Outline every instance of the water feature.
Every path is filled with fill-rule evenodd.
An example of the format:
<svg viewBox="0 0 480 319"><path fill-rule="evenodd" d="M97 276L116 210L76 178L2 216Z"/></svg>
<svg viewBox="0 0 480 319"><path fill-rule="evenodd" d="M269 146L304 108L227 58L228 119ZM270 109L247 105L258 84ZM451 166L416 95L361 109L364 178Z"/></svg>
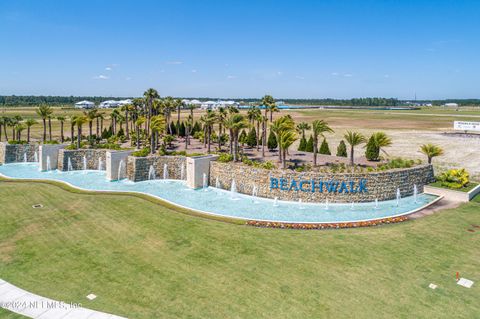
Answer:
<svg viewBox="0 0 480 319"><path fill-rule="evenodd" d="M164 180L169 179L168 166L169 165L165 164L163 166L163 178Z"/></svg>
<svg viewBox="0 0 480 319"><path fill-rule="evenodd" d="M203 173L203 178L202 187L204 191L207 191L208 185L208 181L206 173Z"/></svg>
<svg viewBox="0 0 480 319"><path fill-rule="evenodd" d="M156 172L154 167L152 166L154 165L150 165L148 175L148 180L155 180L156 178Z"/></svg>
<svg viewBox="0 0 480 319"><path fill-rule="evenodd" d="M34 162L39 162L38 152L36 151L35 150L34 157Z"/></svg>
<svg viewBox="0 0 480 319"><path fill-rule="evenodd" d="M85 171L86 173L87 167L87 161L86 156L83 156L83 171Z"/></svg>
<svg viewBox="0 0 480 319"><path fill-rule="evenodd" d="M378 200L376 197L375 202L375 209L378 209Z"/></svg>
<svg viewBox="0 0 480 319"><path fill-rule="evenodd" d="M258 196L258 189L256 185L253 185L252 190L252 192L253 202L257 204L258 202L257 198Z"/></svg>
<svg viewBox="0 0 480 319"><path fill-rule="evenodd" d="M300 199L302 198L298 199L299 207L299 209L304 210L305 208L302 204L302 199Z"/></svg>
<svg viewBox="0 0 480 319"><path fill-rule="evenodd" d="M99 157L97 170L101 171L102 169L103 171L103 162L102 157Z"/></svg>
<svg viewBox="0 0 480 319"><path fill-rule="evenodd" d="M378 209L374 209L374 203L355 203L355 211L350 209L350 203L322 203L290 202L257 197L258 204L252 204L253 196L236 193L237 200L233 206L229 197L231 193L227 190L208 187L203 190L191 190L184 181L171 181L167 184L162 180L150 180L136 183L126 180L112 182L106 179L106 171L89 170L87 175L80 171L72 171L67 174L56 170L45 172L38 171L38 163L12 163L0 166L0 174L12 178L62 181L76 187L88 190L119 191L126 192L139 192L152 195L174 204L208 214L252 220L265 220L270 221L324 223L335 222L359 221L397 216L412 212L430 203L439 197L421 193L417 194L417 203L414 203L413 196L399 198L398 205L396 200L378 201ZM126 165L124 161L119 166L119 178L123 177ZM300 205L305 209L299 209Z"/></svg>
<svg viewBox="0 0 480 319"><path fill-rule="evenodd" d="M126 169L124 160L120 160L118 168L118 180L121 180L125 178Z"/></svg>
<svg viewBox="0 0 480 319"><path fill-rule="evenodd" d="M27 163L27 153L25 153L27 152L23 153L23 162L26 163Z"/></svg>
<svg viewBox="0 0 480 319"><path fill-rule="evenodd" d="M186 179L185 172L185 165L183 164L181 164L180 171L180 180L184 180Z"/></svg>
<svg viewBox="0 0 480 319"><path fill-rule="evenodd" d="M216 177L215 182L215 187L217 188L221 188L221 183L220 185L219 179L220 178Z"/></svg>
<svg viewBox="0 0 480 319"><path fill-rule="evenodd" d="M238 199L237 194L237 189L235 180L233 178L230 189L231 198L232 200L236 200Z"/></svg>
<svg viewBox="0 0 480 319"><path fill-rule="evenodd" d="M401 197L400 189L398 188L397 187L396 196L396 205L398 208L399 204Z"/></svg>
<svg viewBox="0 0 480 319"><path fill-rule="evenodd" d="M416 184L414 184L414 190L413 194L414 198L414 203L418 203L417 202L418 189Z"/></svg>
<svg viewBox="0 0 480 319"><path fill-rule="evenodd" d="M353 210L354 210L354 202L352 201L350 205L350 209Z"/></svg>
<svg viewBox="0 0 480 319"><path fill-rule="evenodd" d="M329 204L328 197L325 201L325 210L328 210L329 208Z"/></svg>
<svg viewBox="0 0 480 319"><path fill-rule="evenodd" d="M46 161L46 170L49 171L51 170L51 161L50 156L47 156Z"/></svg>
<svg viewBox="0 0 480 319"><path fill-rule="evenodd" d="M73 171L73 168L70 156L68 159L67 171Z"/></svg>

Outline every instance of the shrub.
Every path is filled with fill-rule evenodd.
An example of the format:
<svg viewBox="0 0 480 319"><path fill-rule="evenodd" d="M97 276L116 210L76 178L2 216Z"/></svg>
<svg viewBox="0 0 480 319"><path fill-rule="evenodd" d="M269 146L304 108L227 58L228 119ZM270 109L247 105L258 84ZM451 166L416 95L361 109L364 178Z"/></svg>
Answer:
<svg viewBox="0 0 480 319"><path fill-rule="evenodd" d="M314 144L313 137L311 134L307 142L305 150L307 152L313 152L314 150Z"/></svg>
<svg viewBox="0 0 480 319"><path fill-rule="evenodd" d="M274 164L270 161L266 161L260 164L261 169L262 168L270 170L275 168L276 167L275 164Z"/></svg>
<svg viewBox="0 0 480 319"><path fill-rule="evenodd" d="M319 152L321 154L327 155L331 155L331 154L328 143L327 143L326 139L323 139Z"/></svg>
<svg viewBox="0 0 480 319"><path fill-rule="evenodd" d="M347 157L347 150L345 142L342 140L341 140L338 147L337 146L337 151L336 155L340 157Z"/></svg>
<svg viewBox="0 0 480 319"><path fill-rule="evenodd" d="M179 136L183 137L185 136L185 132L186 130L184 122L181 122L179 126L178 132Z"/></svg>
<svg viewBox="0 0 480 319"><path fill-rule="evenodd" d="M244 145L245 144L247 139L247 135L245 131L243 129L239 136L238 141L243 147Z"/></svg>
<svg viewBox="0 0 480 319"><path fill-rule="evenodd" d="M204 132L202 131L196 131L193 136L194 138L198 140L203 141L204 137Z"/></svg>
<svg viewBox="0 0 480 319"><path fill-rule="evenodd" d="M9 143L8 144L12 145L27 144L27 141L15 141L11 140L7 142ZM43 144L48 144L48 141L47 141Z"/></svg>
<svg viewBox="0 0 480 319"><path fill-rule="evenodd" d="M415 165L415 161L413 160L399 158L395 158L390 160L389 161L389 162L385 164L381 165L377 167L377 170L385 170L390 169L405 168L409 168Z"/></svg>
<svg viewBox="0 0 480 319"><path fill-rule="evenodd" d="M269 150L275 150L277 147L278 146L276 137L272 130L270 131L267 142L267 146Z"/></svg>
<svg viewBox="0 0 480 319"><path fill-rule="evenodd" d="M176 124L172 121L171 123L170 121L170 131L172 135L176 135L178 131L179 124L178 120Z"/></svg>
<svg viewBox="0 0 480 319"><path fill-rule="evenodd" d="M255 128L252 128L249 132L247 137L246 140L246 144L250 147L255 147L257 144L257 136Z"/></svg>
<svg viewBox="0 0 480 319"><path fill-rule="evenodd" d="M151 148L148 147L144 148L140 150L136 151L132 153L132 156L137 157L145 157L149 155L150 153L150 149Z"/></svg>
<svg viewBox="0 0 480 319"><path fill-rule="evenodd" d="M298 151L305 151L307 143L307 139L306 141L305 137L302 136L302 137L299 144Z"/></svg>
<svg viewBox="0 0 480 319"><path fill-rule="evenodd" d="M122 149L121 145L113 143L105 143L103 144L98 144L93 148L100 149L105 149L120 150Z"/></svg>
<svg viewBox="0 0 480 319"><path fill-rule="evenodd" d="M124 137L125 135L123 128L124 127L120 128L117 134L118 137Z"/></svg>
<svg viewBox="0 0 480 319"><path fill-rule="evenodd" d="M451 169L441 174L437 179L441 181L441 185L452 189L459 189L467 186L469 182L469 174L466 170L462 168L463 169Z"/></svg>
<svg viewBox="0 0 480 319"><path fill-rule="evenodd" d="M379 161L380 149L375 141L375 138L373 134L369 139L367 144L366 147L365 155L368 161Z"/></svg>
<svg viewBox="0 0 480 319"><path fill-rule="evenodd" d="M233 161L233 155L228 153L224 153L220 154L217 160L219 162L225 163Z"/></svg>

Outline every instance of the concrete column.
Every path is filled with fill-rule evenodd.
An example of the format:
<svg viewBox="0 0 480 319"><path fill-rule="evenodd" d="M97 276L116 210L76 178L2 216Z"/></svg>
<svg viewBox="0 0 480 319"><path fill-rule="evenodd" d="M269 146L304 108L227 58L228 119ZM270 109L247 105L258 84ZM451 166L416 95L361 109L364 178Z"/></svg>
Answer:
<svg viewBox="0 0 480 319"><path fill-rule="evenodd" d="M6 151L6 144L8 143L4 142L0 142L0 164L5 164L6 162L5 163Z"/></svg>
<svg viewBox="0 0 480 319"><path fill-rule="evenodd" d="M127 176L127 157L134 151L106 151L106 175L108 180L114 181ZM123 164L122 171L124 168L124 175L119 177L119 166L123 160Z"/></svg>
<svg viewBox="0 0 480 319"><path fill-rule="evenodd" d="M208 183L210 171L210 161L218 159L218 155L209 155L205 156L187 157L187 166L186 170L187 180L187 186L194 189L203 187L203 177L206 173L207 183Z"/></svg>
<svg viewBox="0 0 480 319"><path fill-rule="evenodd" d="M41 171L43 171L47 170L47 164L48 160L47 160L49 157L50 165L50 170L54 170L58 168L58 154L60 149L64 149L67 145L68 144L43 144L39 146L39 166Z"/></svg>

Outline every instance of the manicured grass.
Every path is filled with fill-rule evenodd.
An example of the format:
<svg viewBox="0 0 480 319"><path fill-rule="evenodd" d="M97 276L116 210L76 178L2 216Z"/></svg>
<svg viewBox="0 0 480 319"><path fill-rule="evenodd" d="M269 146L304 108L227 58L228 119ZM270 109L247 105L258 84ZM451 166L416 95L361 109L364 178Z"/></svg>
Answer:
<svg viewBox="0 0 480 319"><path fill-rule="evenodd" d="M0 318L5 319L24 319L29 318L6 310L0 307Z"/></svg>
<svg viewBox="0 0 480 319"><path fill-rule="evenodd" d="M0 182L0 278L40 295L68 302L80 302L86 307L135 318L475 318L480 312L480 249L480 229L471 226L480 224L480 203L472 203L417 220L388 226L358 229L319 231L301 231L255 228L190 216L133 196L73 193L51 184L18 182ZM456 285L455 275L457 271L463 276L476 282L470 290ZM92 292L99 297L91 303L84 297ZM32 204L43 203L44 209L31 209ZM428 289L429 282L440 286L435 290Z"/></svg>
<svg viewBox="0 0 480 319"><path fill-rule="evenodd" d="M454 189L446 187L442 185L442 182L438 181L435 182L428 185L430 186L452 190L463 192L468 192L470 191L477 186L478 186L478 183L469 182L468 186L458 189Z"/></svg>

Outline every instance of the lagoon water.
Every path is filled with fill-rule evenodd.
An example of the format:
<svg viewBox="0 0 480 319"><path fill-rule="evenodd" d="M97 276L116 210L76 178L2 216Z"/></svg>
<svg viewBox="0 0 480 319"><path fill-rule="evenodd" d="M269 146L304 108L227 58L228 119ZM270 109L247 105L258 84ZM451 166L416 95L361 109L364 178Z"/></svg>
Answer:
<svg viewBox="0 0 480 319"><path fill-rule="evenodd" d="M106 179L106 171L89 170L85 171L80 170L64 172L56 170L41 172L37 163L15 163L0 166L0 174L8 178L50 180L61 181L76 187L87 190L108 191L139 192L149 194L177 205L205 213L240 219L300 223L326 223L369 220L402 215L426 205L435 200L436 196L425 194L418 194L416 204L412 196L399 199L398 206L396 200L367 203L341 204L330 203L326 205L322 203L287 202L250 196L236 193L233 197L231 192L213 187L208 187L204 189L194 190L187 187L185 181L173 180L151 180L135 183L125 179L113 182Z"/></svg>

